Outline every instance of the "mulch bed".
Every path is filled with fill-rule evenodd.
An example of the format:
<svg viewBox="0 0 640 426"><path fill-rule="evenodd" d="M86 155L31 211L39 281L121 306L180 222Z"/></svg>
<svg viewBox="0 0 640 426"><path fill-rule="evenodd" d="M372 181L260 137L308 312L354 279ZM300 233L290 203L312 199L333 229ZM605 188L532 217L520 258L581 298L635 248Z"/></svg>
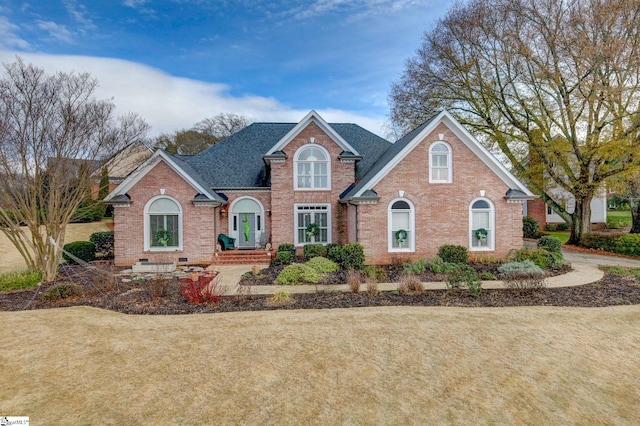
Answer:
<svg viewBox="0 0 640 426"><path fill-rule="evenodd" d="M82 295L54 300L45 300L42 296L52 284L43 285L39 288L5 293L0 294L0 311L13 311L78 306L91 306L129 314L180 314L292 309L316 309L385 306L436 306L479 307L534 306L554 306L597 307L619 305L640 304L640 281L632 277L608 274L598 282L581 286L523 291L503 289L496 290L488 289L484 291L476 298L467 290L448 292L444 290L429 290L419 294L406 295L395 292L382 292L372 297L364 293L357 294L338 292L319 292L307 294L292 294L290 303L274 304L268 296L250 294L251 286L244 286L244 295L223 297L218 305L208 304L194 305L188 303L179 290L177 280L154 281L150 280L115 284L94 274L84 274L69 272L69 276L60 279L73 282L82 288ZM338 281L340 275L329 279Z"/></svg>

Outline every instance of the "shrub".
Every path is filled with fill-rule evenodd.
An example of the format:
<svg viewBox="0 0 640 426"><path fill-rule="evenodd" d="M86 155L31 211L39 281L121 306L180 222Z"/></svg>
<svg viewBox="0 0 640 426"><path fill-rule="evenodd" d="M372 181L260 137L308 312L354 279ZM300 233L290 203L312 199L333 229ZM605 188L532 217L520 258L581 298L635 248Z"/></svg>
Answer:
<svg viewBox="0 0 640 426"><path fill-rule="evenodd" d="M596 233L584 233L581 238L581 245L586 246L584 247L608 251L616 251L617 242L621 235L616 235Z"/></svg>
<svg viewBox="0 0 640 426"><path fill-rule="evenodd" d="M284 291L279 291L269 298L269 302L272 304L277 305L284 305L292 303L294 299L290 294Z"/></svg>
<svg viewBox="0 0 640 426"><path fill-rule="evenodd" d="M444 245L439 247L439 251L438 255L441 257L444 262L466 264L468 260L468 252L466 248L462 246L456 245Z"/></svg>
<svg viewBox="0 0 640 426"><path fill-rule="evenodd" d="M72 283L67 282L63 282L54 285L47 289L44 293L42 297L46 300L54 300L77 296L81 296L83 293L83 289L79 285Z"/></svg>
<svg viewBox="0 0 640 426"><path fill-rule="evenodd" d="M275 262L277 264L287 265L291 264L294 260L295 258L295 254L290 250L288 251L279 251L276 253Z"/></svg>
<svg viewBox="0 0 640 426"><path fill-rule="evenodd" d="M327 258L339 264L342 264L343 258L343 251L342 247L338 244L334 243L330 243L332 244L327 244L326 248L327 250Z"/></svg>
<svg viewBox="0 0 640 426"><path fill-rule="evenodd" d="M379 292L377 283L372 282L368 282L366 288L366 294L370 297L375 297L377 296Z"/></svg>
<svg viewBox="0 0 640 426"><path fill-rule="evenodd" d="M640 234L624 234L619 237L616 243L615 250L618 253L633 256L640 256Z"/></svg>
<svg viewBox="0 0 640 426"><path fill-rule="evenodd" d="M522 261L505 263L498 268L498 271L503 274L524 272L525 273L537 274L543 276L544 276L544 272L540 267L530 260L526 260Z"/></svg>
<svg viewBox="0 0 640 426"><path fill-rule="evenodd" d="M13 271L0 274L0 291L10 291L28 288L32 287L41 282L42 278L42 272L35 270L25 270L23 271Z"/></svg>
<svg viewBox="0 0 640 426"><path fill-rule="evenodd" d="M420 275L425 273L427 269L427 263L426 259L419 259L418 261L412 262L407 263L404 265L403 274L407 274Z"/></svg>
<svg viewBox="0 0 640 426"><path fill-rule="evenodd" d="M326 247L320 244L308 244L304 246L303 251L304 257L308 260L319 256L323 257L327 257L327 251Z"/></svg>
<svg viewBox="0 0 640 426"><path fill-rule="evenodd" d="M343 256L342 263L345 268L350 269L354 269L359 270L363 268L365 259L363 246L359 242L347 244L343 248Z"/></svg>
<svg viewBox="0 0 640 426"><path fill-rule="evenodd" d="M561 249L562 243L558 238L551 236L543 236L538 240L537 247L541 248L551 252L557 253L561 253Z"/></svg>
<svg viewBox="0 0 640 426"><path fill-rule="evenodd" d="M114 231L107 231L103 232L98 232L91 234L89 240L94 243L95 247L95 252L100 253L102 257L110 259L114 257Z"/></svg>
<svg viewBox="0 0 640 426"><path fill-rule="evenodd" d="M447 274L447 279L446 283L449 291L455 290L459 290L464 283L471 291L472 287L477 292L478 284L481 288L481 282L475 270L469 265L460 263L456 264L454 269Z"/></svg>
<svg viewBox="0 0 640 426"><path fill-rule="evenodd" d="M96 200L91 199L87 199L81 203L74 213L73 217L71 219L70 223L85 223L97 221L101 220L106 210L106 205L103 204Z"/></svg>
<svg viewBox="0 0 640 426"><path fill-rule="evenodd" d="M219 283L222 276L218 273L215 274L205 273L198 277L198 281L194 281L189 277L180 279L179 284L179 289L180 291L189 303L194 304L211 303L216 305L219 304L223 296L223 290Z"/></svg>
<svg viewBox="0 0 640 426"><path fill-rule="evenodd" d="M95 253L96 251L94 243L90 241L77 241L67 244L65 244L63 248L64 250L84 262L89 262L95 260ZM70 264L74 264L79 263L69 255L63 251L63 258Z"/></svg>
<svg viewBox="0 0 640 426"><path fill-rule="evenodd" d="M529 216L525 216L523 219L523 234L524 238L528 238L532 239L536 238L536 236L539 230L539 225L536 220Z"/></svg>
<svg viewBox="0 0 640 426"><path fill-rule="evenodd" d="M277 252L293 252L294 246L295 248L294 244L288 243L283 243L281 244L280 244L277 250Z"/></svg>
<svg viewBox="0 0 640 426"><path fill-rule="evenodd" d="M358 293L360 288L361 282L361 275L358 271L354 270L349 270L347 273L347 282L349 286L352 293Z"/></svg>
<svg viewBox="0 0 640 426"><path fill-rule="evenodd" d="M279 284L289 285L293 285L307 283L316 283L320 280L321 276L316 270L305 264L290 264L281 271L276 280Z"/></svg>
<svg viewBox="0 0 640 426"><path fill-rule="evenodd" d="M484 271L486 272L481 272L480 277L481 280L486 281L490 281L495 280L495 277L493 273Z"/></svg>
<svg viewBox="0 0 640 426"><path fill-rule="evenodd" d="M548 232L554 232L558 229L557 228L556 224L550 223L548 224L546 224L544 230Z"/></svg>
<svg viewBox="0 0 640 426"><path fill-rule="evenodd" d="M410 274L403 277L402 278L398 287L399 292L403 294L418 294L423 292L424 290L423 286L419 278L415 275Z"/></svg>
<svg viewBox="0 0 640 426"><path fill-rule="evenodd" d="M513 289L524 290L538 289L546 287L545 275L542 269L530 260L527 260L522 262L513 262L504 264L498 269L501 274L500 276L504 283L505 287Z"/></svg>
<svg viewBox="0 0 640 426"><path fill-rule="evenodd" d="M169 289L174 281L174 276L167 274L168 275L160 274L146 280L147 284L151 290L152 298L158 298L165 297L168 293Z"/></svg>
<svg viewBox="0 0 640 426"><path fill-rule="evenodd" d="M569 224L565 222L557 224L557 231L568 231L570 228Z"/></svg>
<svg viewBox="0 0 640 426"><path fill-rule="evenodd" d="M435 256L428 260L427 263L428 266L431 271L438 274L445 274L453 271L457 268L457 264L455 263L444 262L439 255L435 255Z"/></svg>
<svg viewBox="0 0 640 426"><path fill-rule="evenodd" d="M306 262L306 265L312 268L318 272L318 273L322 273L333 272L340 270L340 268L338 264L326 258L317 256L313 258Z"/></svg>
<svg viewBox="0 0 640 426"><path fill-rule="evenodd" d="M382 268L372 265L367 265L363 268L362 272L367 279L376 282L380 282L386 278L387 272Z"/></svg>
<svg viewBox="0 0 640 426"><path fill-rule="evenodd" d="M507 256L507 260L511 262L521 262L526 260L530 260L542 269L549 269L561 265L563 260L561 253L550 252L541 248L534 249L526 247L519 250L510 252Z"/></svg>

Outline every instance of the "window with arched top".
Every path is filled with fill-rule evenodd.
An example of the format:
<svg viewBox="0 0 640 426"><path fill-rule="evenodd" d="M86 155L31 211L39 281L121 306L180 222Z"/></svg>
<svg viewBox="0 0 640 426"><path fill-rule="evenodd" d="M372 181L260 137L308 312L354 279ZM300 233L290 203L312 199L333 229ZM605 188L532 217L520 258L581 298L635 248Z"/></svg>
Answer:
<svg viewBox="0 0 640 426"><path fill-rule="evenodd" d="M154 198L148 202L145 208L145 250L178 250L182 248L182 210L179 203L175 199L165 196L160 196Z"/></svg>
<svg viewBox="0 0 640 426"><path fill-rule="evenodd" d="M446 142L436 142L430 146L430 162L429 179L430 183L452 183L452 159L451 148Z"/></svg>
<svg viewBox="0 0 640 426"><path fill-rule="evenodd" d="M295 189L308 190L321 190L330 189L330 159L329 154L321 145L306 145L297 150L294 160L295 165L294 182Z"/></svg>
<svg viewBox="0 0 640 426"><path fill-rule="evenodd" d="M415 251L415 210L413 205L409 199L395 199L389 204L388 217L389 251Z"/></svg>
<svg viewBox="0 0 640 426"><path fill-rule="evenodd" d="M481 198L473 201L470 206L470 250L494 250L495 246L495 212L493 204L489 199Z"/></svg>

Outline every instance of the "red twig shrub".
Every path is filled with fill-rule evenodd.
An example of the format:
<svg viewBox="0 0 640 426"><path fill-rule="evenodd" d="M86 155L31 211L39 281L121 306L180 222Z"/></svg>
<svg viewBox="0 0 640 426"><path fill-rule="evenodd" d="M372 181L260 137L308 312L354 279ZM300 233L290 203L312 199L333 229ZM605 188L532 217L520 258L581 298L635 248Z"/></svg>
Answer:
<svg viewBox="0 0 640 426"><path fill-rule="evenodd" d="M194 304L211 303L217 305L222 300L223 292L219 284L221 275L218 273L206 273L198 275L197 280L194 280L195 276L187 278L180 279L179 287L180 291L189 303Z"/></svg>

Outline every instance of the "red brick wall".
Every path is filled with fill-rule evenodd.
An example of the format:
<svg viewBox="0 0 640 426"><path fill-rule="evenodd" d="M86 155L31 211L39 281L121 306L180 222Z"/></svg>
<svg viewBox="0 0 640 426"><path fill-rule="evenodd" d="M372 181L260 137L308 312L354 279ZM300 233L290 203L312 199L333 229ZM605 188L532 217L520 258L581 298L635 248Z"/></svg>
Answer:
<svg viewBox="0 0 640 426"><path fill-rule="evenodd" d="M311 123L296 136L283 150L289 158L283 163L271 163L271 200L272 214L271 219L272 241L275 248L282 243L294 243L295 234L294 225L294 203L331 203L331 226L332 242L346 241L348 237L345 226L347 218L345 214L339 215L338 210L340 208L339 195L353 182L355 174L355 163L341 163L338 157L342 150L335 142L314 123ZM304 145L308 145L311 137L315 137L315 144L320 145L329 152L331 163L331 190L310 191L306 190L294 191L294 157L297 150Z"/></svg>
<svg viewBox="0 0 640 426"><path fill-rule="evenodd" d="M119 207L114 209L115 235L115 265L125 266L133 264L144 257L151 262L178 262L178 258L188 258L188 263L210 263L215 247L216 241L214 229L214 207L195 207L192 201L197 192L192 187L163 162L160 162L135 185L128 193L131 198L131 206L127 208ZM160 189L165 189L165 195L175 198L180 204L183 214L183 250L161 252L144 250L144 207L150 199L161 194Z"/></svg>
<svg viewBox="0 0 640 426"><path fill-rule="evenodd" d="M480 190L485 190L485 197L494 202L496 232L495 251L472 252L482 256L503 257L512 249L522 248L522 204L509 204L503 199L508 187L442 123L374 187L380 198L376 205L358 205L358 237L365 249L366 262L375 264L387 263L396 258L414 259L434 256L442 244L454 244L469 247L469 208L471 201L480 196ZM404 197L412 201L415 207L416 247L415 253L388 252L388 210L390 202L399 196L399 190L405 191ZM444 134L444 140L452 147L453 163L453 184L429 184L429 148L431 143L439 139L438 134Z"/></svg>
<svg viewBox="0 0 640 426"><path fill-rule="evenodd" d="M537 199L527 201L527 215L531 217L536 220L541 229L545 228L546 222L546 213L547 207L542 199L539 198Z"/></svg>

